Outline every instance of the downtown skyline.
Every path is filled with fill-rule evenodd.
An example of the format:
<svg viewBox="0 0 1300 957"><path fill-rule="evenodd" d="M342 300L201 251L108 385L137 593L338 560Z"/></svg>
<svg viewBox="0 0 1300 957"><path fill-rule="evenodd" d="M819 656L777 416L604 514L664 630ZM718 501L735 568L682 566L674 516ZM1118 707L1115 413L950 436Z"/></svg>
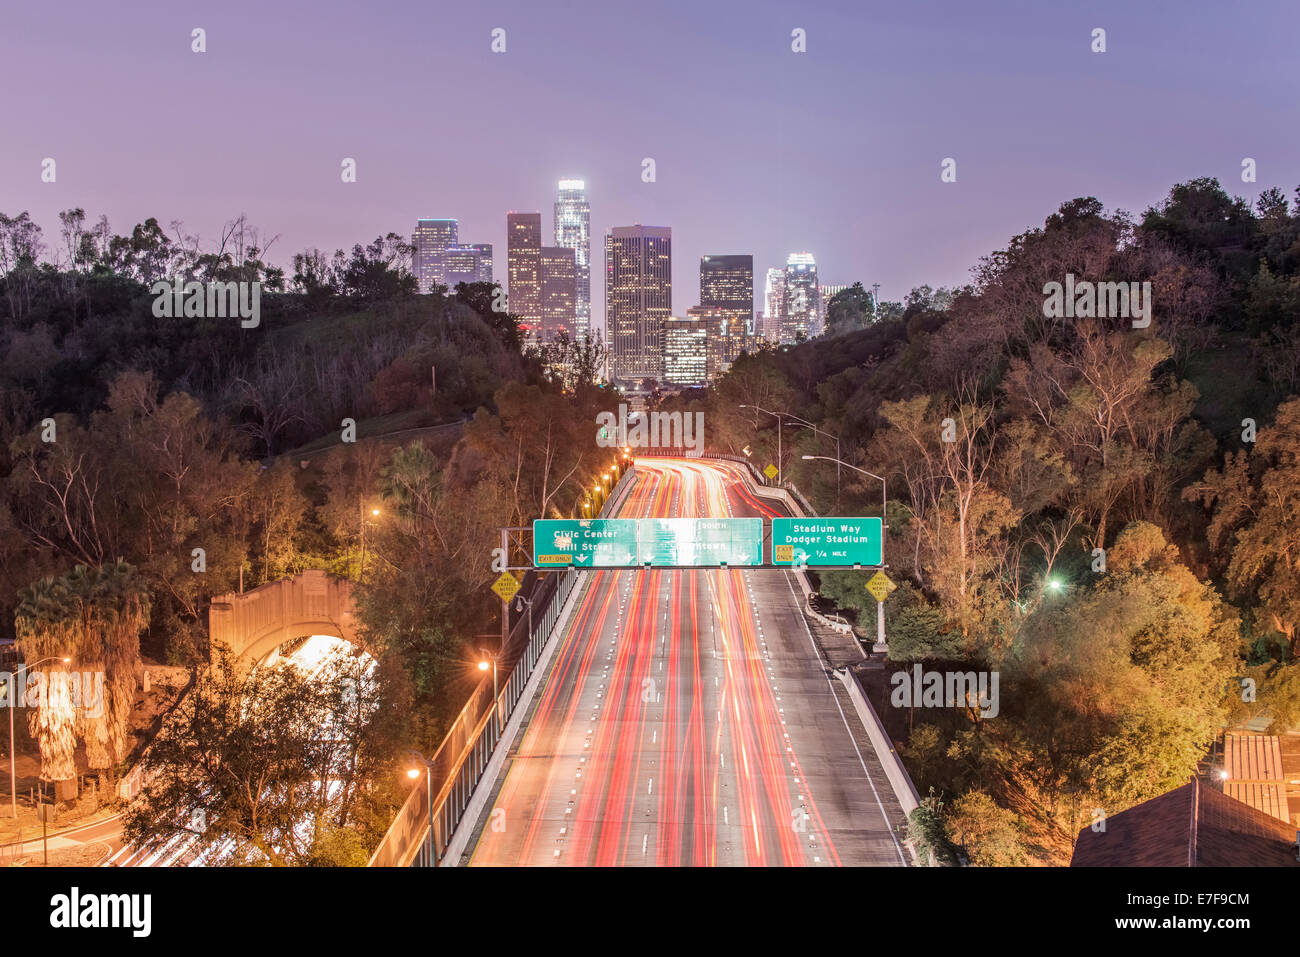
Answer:
<svg viewBox="0 0 1300 957"><path fill-rule="evenodd" d="M799 249L815 254L822 283L882 282L882 299L901 300L914 285L964 285L980 256L1042 220L1042 211L1080 194L1138 214L1172 181L1209 174L1249 200L1273 184L1287 189L1300 144L1294 129L1259 119L1289 108L1290 91L1270 82L1300 25L1293 5L1255 5L1249 30L1229 11L1186 9L1176 20L1116 3L1099 3L1084 17L1073 11L972 10L955 2L867 13L848 3L794 11L782 4L667 5L622 44L619 5L578 4L561 20L524 4L434 14L409 4L368 13L363 26L339 4L256 12L264 28L241 29L255 7L241 3L200 15L147 4L116 13L76 2L56 13L33 6L11 10L0 53L15 72L40 78L41 97L15 99L13 129L0 162L11 211L26 209L53 236L59 210L79 205L123 232L152 215L209 239L240 212L277 241L269 258L284 265L302 248L345 249L393 230L406 235L418 216L456 216L463 236L495 247L497 279L504 278L505 210L550 210L558 177L583 177L592 203L590 237L598 245L608 228L637 222L674 228L674 285L690 290L701 255L752 252L759 277ZM304 103L240 116L245 150L212 150L203 132L155 139L144 149L113 115L92 113L70 124L95 73L114 75L122 96L144 96L159 115L207 114L270 90ZM481 108L430 109L418 92L440 82L471 84ZM786 141L772 135L772 116L798 115L815 136ZM51 71L51 40L53 36L85 52L68 70ZM591 300L597 325L605 298L598 251L592 251ZM1185 118L1190 101L1219 117L1213 138ZM557 70L552 55L558 48L583 50L584 71ZM1078 101L1086 90L1086 135L1053 104ZM1110 51L1091 55L1086 37L1094 22L1110 30ZM208 31L207 53L191 53L188 32L197 24ZM357 159L357 183L341 184L338 165L345 156ZM1243 156L1259 160L1258 183L1239 181ZM789 51L793 26L808 30L808 53ZM940 161L957 158L958 182L940 183ZM507 29L507 53L490 53L490 30ZM58 160L57 183L39 181L44 157ZM502 112L522 88L530 91L530 109ZM421 55L436 20L440 57ZM1238 63L1232 72L1202 70L1206 59ZM656 159L656 182L641 182L645 157ZM688 36L675 27L685 17L698 25ZM159 70L174 79L161 87L150 80Z"/></svg>

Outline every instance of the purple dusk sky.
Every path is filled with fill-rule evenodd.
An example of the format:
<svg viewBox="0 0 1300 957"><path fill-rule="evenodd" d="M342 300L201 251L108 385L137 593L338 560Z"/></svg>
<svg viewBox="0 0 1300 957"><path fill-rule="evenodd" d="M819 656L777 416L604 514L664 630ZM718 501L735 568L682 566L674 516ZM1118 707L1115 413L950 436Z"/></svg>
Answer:
<svg viewBox="0 0 1300 957"><path fill-rule="evenodd" d="M758 299L764 270L796 250L814 253L823 283L880 282L883 297L900 300L915 284L961 285L976 260L1079 194L1139 214L1178 181L1216 175L1230 192L1250 198L1276 184L1292 195L1300 179L1300 126L1296 122L1300 2L1255 2L907 3L677 2L344 3L333 0L285 3L100 2L8 3L0 32L0 60L6 80L4 147L0 152L0 212L29 210L55 244L60 209L81 205L92 221L105 212L118 233L152 215L212 239L223 221L240 213L279 238L270 258L284 266L304 246L331 250L393 230L409 236L418 216L459 218L462 241L494 243L497 278L505 279L505 212L540 210L549 242L556 181L564 175L585 178L592 209L592 314L603 318L603 234L608 227L640 222L674 229L674 313L698 302L698 258L704 254L753 253ZM358 183L339 182L342 158L357 158ZM1242 158L1258 161L1258 183L1240 182ZM190 52L192 28L207 30L207 53ZM42 158L57 160L57 183L40 182ZM791 53L791 30L807 30L807 54ZM940 182L940 162L957 159L957 183ZM657 160L657 183L641 182L642 157ZM1106 29L1107 53L1089 52L1094 27ZM507 53L489 50L494 27L507 30Z"/></svg>

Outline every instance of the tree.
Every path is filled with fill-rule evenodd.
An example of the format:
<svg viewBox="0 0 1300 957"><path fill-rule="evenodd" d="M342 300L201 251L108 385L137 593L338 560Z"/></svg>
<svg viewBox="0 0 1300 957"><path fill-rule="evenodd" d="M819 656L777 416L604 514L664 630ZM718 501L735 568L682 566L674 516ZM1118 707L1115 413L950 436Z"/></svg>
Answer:
<svg viewBox="0 0 1300 957"><path fill-rule="evenodd" d="M1025 863L1025 854L1021 842L1017 816L1011 811L1001 807L986 793L979 791L969 791L951 802L944 818L950 841L963 847L972 865L985 867L1000 866L1017 866Z"/></svg>
<svg viewBox="0 0 1300 957"><path fill-rule="evenodd" d="M860 282L855 282L852 286L837 293L827 302L825 332L825 336L835 336L859 329L865 328L875 320L872 295L864 289Z"/></svg>
<svg viewBox="0 0 1300 957"><path fill-rule="evenodd" d="M938 591L946 612L965 636L970 634L979 604L989 598L984 593L1006 547L1005 532L1020 519L1005 496L991 487L987 479L995 456L996 427L993 405L976 401L971 386L962 387L960 401L947 402L926 395L907 401L881 403L880 414L892 428L877 436L882 455L904 474L913 520L909 523L915 567L923 576L923 584Z"/></svg>
<svg viewBox="0 0 1300 957"><path fill-rule="evenodd" d="M1279 405L1274 423L1259 430L1254 452L1229 452L1221 469L1210 469L1201 484L1185 489L1183 496L1214 510L1208 533L1211 546L1218 552L1231 550L1226 573L1234 597L1256 600L1259 624L1285 637L1291 658L1297 657L1300 623L1300 397Z"/></svg>
<svg viewBox="0 0 1300 957"><path fill-rule="evenodd" d="M85 687L77 709L62 678L51 680L51 688L61 686L29 719L41 746L43 780L64 780L75 776L71 747L76 733L85 738L87 762L94 769L112 769L127 756L126 729L132 706L140 655L139 638L150 621L151 604L147 588L135 568L121 561L93 569L81 564L60 578L48 578L32 585L21 594L15 621L20 651L32 662L47 658L69 659L67 666L81 674L102 675L102 701L88 701ZM67 671L56 667L56 675Z"/></svg>
<svg viewBox="0 0 1300 957"><path fill-rule="evenodd" d="M220 651L212 667L203 670L142 759L146 785L127 815L124 831L130 843L153 850L179 839L214 865L301 865L338 859L339 832L352 822L369 823L357 805L385 797L380 786L389 776L376 772L396 759L397 725L392 718L402 713L400 699L385 700L384 680L365 657L343 656L328 660L312 675L293 665L244 671ZM365 840L372 845L379 835L370 830ZM344 848L344 856L354 861L360 856Z"/></svg>
<svg viewBox="0 0 1300 957"><path fill-rule="evenodd" d="M41 237L42 230L25 211L12 218L0 212L0 275L3 279L5 292L10 314L16 322L20 322L31 307L37 279L37 261L44 247Z"/></svg>

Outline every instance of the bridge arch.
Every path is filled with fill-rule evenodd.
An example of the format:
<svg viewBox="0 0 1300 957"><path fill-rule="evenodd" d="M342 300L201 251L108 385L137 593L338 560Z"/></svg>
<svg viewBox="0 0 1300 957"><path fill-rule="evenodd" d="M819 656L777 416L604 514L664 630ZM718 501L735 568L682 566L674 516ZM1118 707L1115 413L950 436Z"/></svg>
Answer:
<svg viewBox="0 0 1300 957"><path fill-rule="evenodd" d="M209 612L209 637L212 648L220 644L228 648L236 665L243 670L251 668L285 643L307 635L326 635L339 638L359 647L364 647L358 636L351 582L330 575L322 570L306 570L290 577L267 583L244 593L229 593L213 597Z"/></svg>

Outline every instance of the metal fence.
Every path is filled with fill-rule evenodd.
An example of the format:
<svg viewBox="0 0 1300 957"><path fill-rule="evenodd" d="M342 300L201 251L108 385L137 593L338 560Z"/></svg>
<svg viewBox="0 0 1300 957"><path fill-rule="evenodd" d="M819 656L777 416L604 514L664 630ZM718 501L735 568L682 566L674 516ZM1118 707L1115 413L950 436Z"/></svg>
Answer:
<svg viewBox="0 0 1300 957"><path fill-rule="evenodd" d="M520 614L498 659L499 696L494 706L490 673L478 684L432 758L427 777L413 789L369 861L368 866L434 866L440 863L513 713L568 600L586 572L570 569L541 576L532 571L525 576L524 589L532 585L532 615ZM628 470L615 486L602 509L602 514L616 501L632 470ZM430 813L430 783L435 788Z"/></svg>

